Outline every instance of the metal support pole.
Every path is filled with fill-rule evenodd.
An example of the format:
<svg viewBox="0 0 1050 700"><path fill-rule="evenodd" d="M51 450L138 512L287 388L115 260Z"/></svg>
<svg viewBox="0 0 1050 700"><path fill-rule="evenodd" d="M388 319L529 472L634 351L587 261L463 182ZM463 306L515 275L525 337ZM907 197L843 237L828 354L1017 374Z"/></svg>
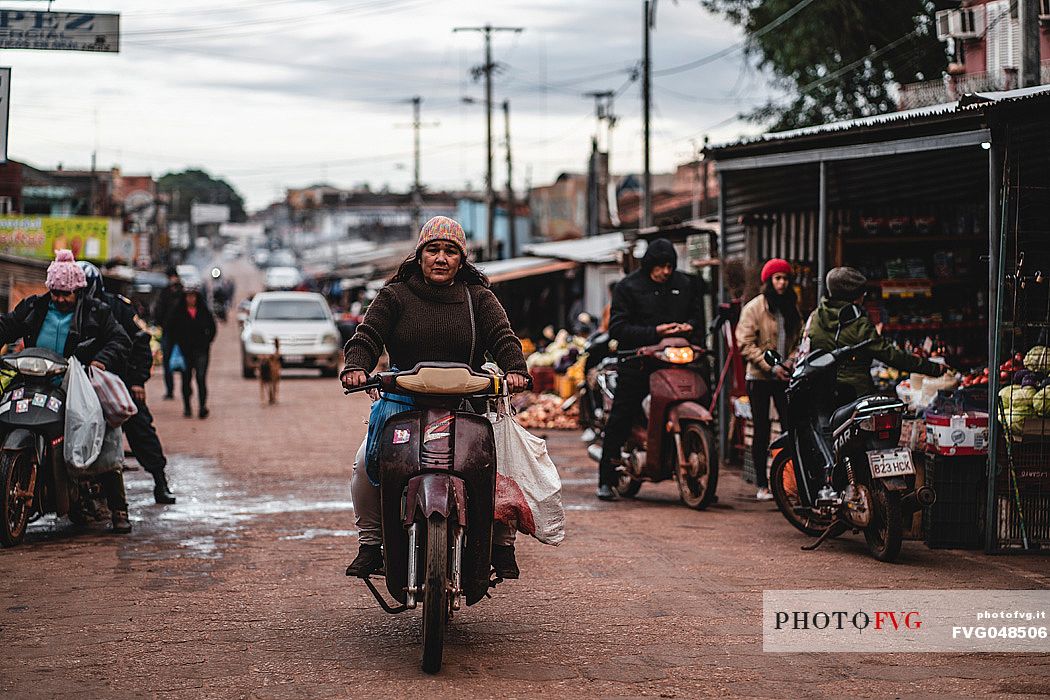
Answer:
<svg viewBox="0 0 1050 700"><path fill-rule="evenodd" d="M414 172L412 202L413 228L413 234L418 233L422 226L421 215L421 175L420 160L421 96L412 97L413 110L414 154Z"/></svg>
<svg viewBox="0 0 1050 700"><path fill-rule="evenodd" d="M1006 190L1000 187L999 156L998 150L993 141L988 151L988 255L989 259L988 302L988 324L989 382L988 428L989 432L986 483L985 552L992 552L997 546L997 505L995 495L996 476L998 471L997 454L998 450L999 426L997 406L999 386L998 368L1001 354L999 324L1002 308L1002 297L1000 293L1005 275L1004 265L1003 234L1007 228L1000 224L999 193Z"/></svg>
<svg viewBox="0 0 1050 700"><path fill-rule="evenodd" d="M641 227L645 228L653 226L652 209L652 192L650 162L650 136L651 100L651 58L650 49L651 19L650 0L644 0L643 5L643 138L643 211Z"/></svg>
<svg viewBox="0 0 1050 700"><path fill-rule="evenodd" d="M718 172L719 198L718 212L720 227L718 238L718 253L719 263L716 274L718 295L717 300L719 305L729 300L725 272L727 250L726 243L726 194L724 173ZM727 458L729 443L728 438L731 418L730 411L729 390L728 386L719 394L718 407L719 439L719 453L723 461ZM719 332L717 342L719 368L725 366L729 350L724 340L724 334Z"/></svg>
<svg viewBox="0 0 1050 700"><path fill-rule="evenodd" d="M486 137L487 141L486 160L486 186L487 230L486 257L490 260L494 259L495 241L494 231L495 219L495 196L493 174L492 106L492 75L491 32L486 31L485 36L485 67L486 83L485 90L486 112Z"/></svg>
<svg viewBox="0 0 1050 700"><path fill-rule="evenodd" d="M817 283L818 299L823 296L825 289L825 281L827 273L827 247L828 243L827 230L827 161L820 160L819 185L818 253L818 278Z"/></svg>

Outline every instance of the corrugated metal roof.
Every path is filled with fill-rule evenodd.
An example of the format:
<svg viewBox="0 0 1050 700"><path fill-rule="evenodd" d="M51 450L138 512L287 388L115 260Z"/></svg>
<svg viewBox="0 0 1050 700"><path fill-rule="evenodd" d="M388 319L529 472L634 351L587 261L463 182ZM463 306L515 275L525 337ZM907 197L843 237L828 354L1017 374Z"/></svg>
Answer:
<svg viewBox="0 0 1050 700"><path fill-rule="evenodd" d="M525 247L524 252L529 255L550 257L574 261L580 263L603 263L616 262L619 252L625 248L624 238L621 231L592 237L547 243L533 244Z"/></svg>
<svg viewBox="0 0 1050 700"><path fill-rule="evenodd" d="M477 266L489 279L493 283L505 282L517 279L556 272L570 269L576 266L575 262L569 262L543 257L519 257L508 259L478 263Z"/></svg>
<svg viewBox="0 0 1050 700"><path fill-rule="evenodd" d="M1050 95L1050 85L1043 85L1034 87L1005 91L968 94L956 101L856 119L835 122L792 130L764 134L710 147L706 150L714 153L714 157L725 159L728 155L718 155L718 151L742 146L791 140L800 137L844 132L908 121L918 121L965 111L980 110L996 104L1020 101Z"/></svg>

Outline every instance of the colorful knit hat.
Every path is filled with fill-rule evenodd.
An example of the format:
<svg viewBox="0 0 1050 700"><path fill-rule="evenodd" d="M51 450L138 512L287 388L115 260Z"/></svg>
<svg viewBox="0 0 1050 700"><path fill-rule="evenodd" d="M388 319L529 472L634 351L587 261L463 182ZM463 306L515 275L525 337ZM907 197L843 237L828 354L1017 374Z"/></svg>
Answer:
<svg viewBox="0 0 1050 700"><path fill-rule="evenodd" d="M47 268L45 285L49 290L74 291L87 287L85 272L76 264L72 251L65 249L56 250L56 258Z"/></svg>
<svg viewBox="0 0 1050 700"><path fill-rule="evenodd" d="M418 243L415 250L417 256L425 245L435 241L449 241L458 246L462 254L466 254L467 247L465 233L461 225L454 220L443 216L436 216L427 221L421 229Z"/></svg>
<svg viewBox="0 0 1050 700"><path fill-rule="evenodd" d="M792 272L791 266L786 260L775 258L769 260L763 267L760 275L762 283L764 283L776 274L783 274L791 276Z"/></svg>

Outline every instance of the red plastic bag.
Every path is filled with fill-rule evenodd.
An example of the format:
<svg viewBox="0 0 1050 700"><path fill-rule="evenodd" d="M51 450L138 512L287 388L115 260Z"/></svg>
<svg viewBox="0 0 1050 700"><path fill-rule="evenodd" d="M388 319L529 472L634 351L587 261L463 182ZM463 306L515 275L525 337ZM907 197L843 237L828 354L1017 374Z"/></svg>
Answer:
<svg viewBox="0 0 1050 700"><path fill-rule="evenodd" d="M106 423L111 428L116 428L120 426L129 418L137 413L137 408L129 391L121 379L113 373L90 366L89 375L90 382L98 397Z"/></svg>

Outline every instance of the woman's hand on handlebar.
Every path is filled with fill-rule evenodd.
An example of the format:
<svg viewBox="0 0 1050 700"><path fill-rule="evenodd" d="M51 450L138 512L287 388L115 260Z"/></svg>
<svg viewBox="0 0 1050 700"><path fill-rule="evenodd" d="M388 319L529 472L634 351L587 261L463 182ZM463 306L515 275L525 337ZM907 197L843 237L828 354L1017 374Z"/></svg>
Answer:
<svg viewBox="0 0 1050 700"><path fill-rule="evenodd" d="M368 381L368 377L367 373L361 370L351 370L341 374L341 382L345 390L350 390L358 388L362 386Z"/></svg>
<svg viewBox="0 0 1050 700"><path fill-rule="evenodd" d="M510 373L506 375L504 380L510 393L517 393L525 390L528 385L528 378L521 374L515 373Z"/></svg>

